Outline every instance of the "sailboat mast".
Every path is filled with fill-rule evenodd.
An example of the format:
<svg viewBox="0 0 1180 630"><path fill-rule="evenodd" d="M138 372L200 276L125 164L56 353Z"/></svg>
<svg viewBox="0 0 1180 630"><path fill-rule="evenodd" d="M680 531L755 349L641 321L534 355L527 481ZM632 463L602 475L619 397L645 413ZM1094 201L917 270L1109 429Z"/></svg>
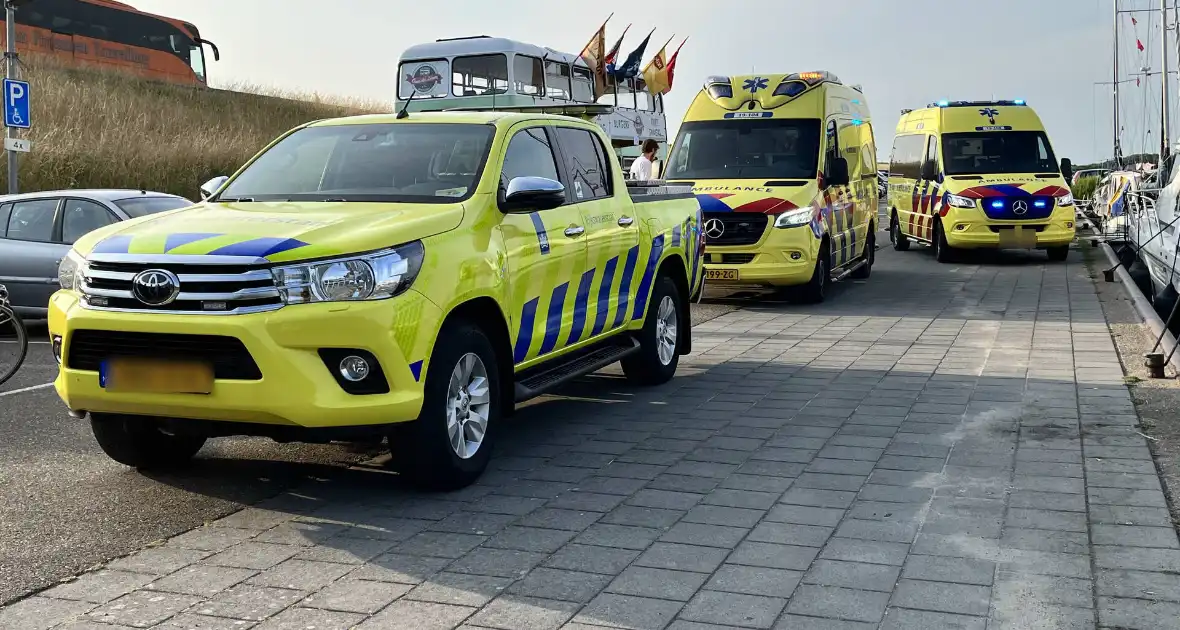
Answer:
<svg viewBox="0 0 1180 630"><path fill-rule="evenodd" d="M1114 168L1121 167L1119 121L1119 43L1118 18L1118 0L1113 0L1114 10L1114 18L1113 22L1114 30L1113 63L1113 134Z"/></svg>
<svg viewBox="0 0 1180 630"><path fill-rule="evenodd" d="M1169 125L1169 106L1170 102L1169 91L1169 59L1168 36L1168 13L1167 0L1161 0L1161 31L1162 37L1161 41L1162 61L1161 84L1162 101L1161 114L1161 148L1159 158L1159 167L1163 168L1165 161L1169 155L1170 142Z"/></svg>

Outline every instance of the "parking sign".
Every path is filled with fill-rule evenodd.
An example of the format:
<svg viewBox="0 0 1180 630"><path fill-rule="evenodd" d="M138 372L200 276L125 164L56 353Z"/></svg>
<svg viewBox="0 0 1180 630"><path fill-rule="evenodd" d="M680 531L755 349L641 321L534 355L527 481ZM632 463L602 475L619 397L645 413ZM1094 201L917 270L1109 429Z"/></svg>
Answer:
<svg viewBox="0 0 1180 630"><path fill-rule="evenodd" d="M5 103L4 122L6 127L26 129L31 127L29 102L30 90L28 82L5 79L3 86Z"/></svg>

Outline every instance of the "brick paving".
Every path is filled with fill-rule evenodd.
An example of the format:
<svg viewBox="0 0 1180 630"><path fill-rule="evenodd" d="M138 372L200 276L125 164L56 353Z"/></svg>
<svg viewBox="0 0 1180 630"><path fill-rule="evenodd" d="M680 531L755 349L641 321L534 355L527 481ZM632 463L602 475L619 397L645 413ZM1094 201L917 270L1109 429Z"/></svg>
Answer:
<svg viewBox="0 0 1180 630"><path fill-rule="evenodd" d="M513 628L634 629L789 628L798 630L1180 628L1180 546L1144 439L1091 281L1076 250L1067 265L1044 264L1041 256L1008 256L978 264L939 265L923 250L901 254L883 249L870 282L841 288L826 305L812 307L754 303L696 328L697 350L672 383L658 389L631 389L609 374L585 379L559 397L532 404L505 427L493 467L478 485L450 495L414 494L380 471L352 471L299 488L1 609L0 628L11 630L159 628L195 630Z"/></svg>

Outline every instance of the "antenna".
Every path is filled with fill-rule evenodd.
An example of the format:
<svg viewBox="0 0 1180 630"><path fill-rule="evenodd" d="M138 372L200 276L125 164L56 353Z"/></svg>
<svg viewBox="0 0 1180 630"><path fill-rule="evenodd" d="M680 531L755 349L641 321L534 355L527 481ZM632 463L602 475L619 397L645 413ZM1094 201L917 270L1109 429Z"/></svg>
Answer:
<svg viewBox="0 0 1180 630"><path fill-rule="evenodd" d="M404 104L401 110L397 113L396 118L398 120L408 118L408 108L410 104L414 99L417 93L417 90L412 90L411 94Z"/></svg>

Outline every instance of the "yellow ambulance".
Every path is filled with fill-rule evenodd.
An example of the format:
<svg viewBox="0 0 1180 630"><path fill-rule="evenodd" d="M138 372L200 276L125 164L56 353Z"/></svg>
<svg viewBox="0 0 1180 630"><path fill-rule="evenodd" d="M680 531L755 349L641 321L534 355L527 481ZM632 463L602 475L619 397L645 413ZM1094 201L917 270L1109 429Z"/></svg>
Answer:
<svg viewBox="0 0 1180 630"><path fill-rule="evenodd" d="M873 264L878 201L876 152L868 106L859 86L846 86L830 72L804 72L800 73L709 77L687 112L670 153L664 176L669 182L690 183L702 207L706 240L705 279L711 284L760 286L783 290L801 301L822 302L830 282L849 277L868 278Z"/></svg>
<svg viewBox="0 0 1180 630"><path fill-rule="evenodd" d="M1073 169L1067 158L1058 163L1039 116L1022 100L986 101L943 101L918 110L904 110L897 128L889 172L890 239L895 249L905 251L913 240L932 245L938 262L952 261L961 248L1045 249L1051 261L1064 261L1075 235L1075 202L1067 183Z"/></svg>

